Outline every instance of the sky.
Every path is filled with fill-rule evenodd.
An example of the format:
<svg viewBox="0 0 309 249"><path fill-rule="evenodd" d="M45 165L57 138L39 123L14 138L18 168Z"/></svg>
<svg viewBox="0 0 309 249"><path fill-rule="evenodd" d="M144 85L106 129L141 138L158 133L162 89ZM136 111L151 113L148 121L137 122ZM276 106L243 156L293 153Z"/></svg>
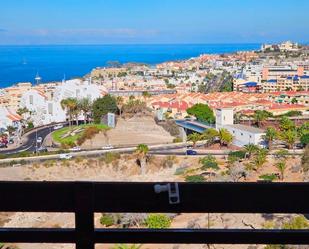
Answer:
<svg viewBox="0 0 309 249"><path fill-rule="evenodd" d="M303 0L40 0L0 0L0 45L8 45L23 44L27 45L44 44L146 44L227 43L255 43L278 42L288 40L309 43L309 0Z"/></svg>

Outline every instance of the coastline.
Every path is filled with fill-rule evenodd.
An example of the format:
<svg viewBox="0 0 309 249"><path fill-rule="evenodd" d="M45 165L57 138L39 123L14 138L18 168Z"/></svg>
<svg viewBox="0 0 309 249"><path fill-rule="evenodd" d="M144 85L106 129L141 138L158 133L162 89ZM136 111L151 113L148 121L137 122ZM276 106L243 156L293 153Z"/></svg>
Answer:
<svg viewBox="0 0 309 249"><path fill-rule="evenodd" d="M82 77L87 74L93 69L97 67L104 67L108 61L119 61L122 63L134 62L155 65L169 61L186 60L204 54L229 54L241 51L252 51L258 49L261 44L257 43L235 43L217 44L212 44L115 44L97 45L99 44L89 45L84 44L82 45L0 45L0 88L10 87L20 82L34 82L34 78L37 72L42 76L42 81L46 83L51 82L60 82L64 77L64 74L67 79L78 77Z"/></svg>

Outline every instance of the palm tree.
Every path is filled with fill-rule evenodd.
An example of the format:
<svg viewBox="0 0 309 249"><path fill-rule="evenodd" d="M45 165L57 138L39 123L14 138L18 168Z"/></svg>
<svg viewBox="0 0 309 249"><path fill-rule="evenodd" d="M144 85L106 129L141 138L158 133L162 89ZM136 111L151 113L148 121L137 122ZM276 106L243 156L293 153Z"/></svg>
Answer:
<svg viewBox="0 0 309 249"><path fill-rule="evenodd" d="M285 116L283 116L280 121L280 129L283 131L291 130L295 129L295 125L294 122L287 117Z"/></svg>
<svg viewBox="0 0 309 249"><path fill-rule="evenodd" d="M117 108L118 106L120 117L122 113L122 109L124 104L124 100L122 96L117 96L116 100Z"/></svg>
<svg viewBox="0 0 309 249"><path fill-rule="evenodd" d="M147 145L143 144L139 144L136 149L136 152L138 156L140 163L141 169L141 173L143 176L146 172L146 161L147 155L149 151L149 149Z"/></svg>
<svg viewBox="0 0 309 249"><path fill-rule="evenodd" d="M254 163L256 167L255 168L256 170L260 168L267 160L267 156L268 150L263 148L258 150L256 155L255 155L253 163Z"/></svg>
<svg viewBox="0 0 309 249"><path fill-rule="evenodd" d="M289 130L282 132L280 135L281 139L286 142L287 145L289 149L292 149L296 141L297 137L297 132L293 130Z"/></svg>
<svg viewBox="0 0 309 249"><path fill-rule="evenodd" d="M11 126L7 126L6 129L10 136L16 131L16 127Z"/></svg>
<svg viewBox="0 0 309 249"><path fill-rule="evenodd" d="M84 98L78 101L78 103L79 109L83 112L84 118L84 123L86 124L88 121L88 117L90 112L92 108L92 103L90 99L88 98Z"/></svg>
<svg viewBox="0 0 309 249"><path fill-rule="evenodd" d="M201 140L201 138L202 138L200 134L196 133L191 133L193 134L188 135L187 139L190 141L192 141L193 145L193 147L195 147L197 142Z"/></svg>
<svg viewBox="0 0 309 249"><path fill-rule="evenodd" d="M61 104L62 109L63 109L67 111L67 115L69 116L69 125L71 129L72 122L71 124L72 121L73 113L77 105L77 100L74 98L69 98L61 100L60 104Z"/></svg>
<svg viewBox="0 0 309 249"><path fill-rule="evenodd" d="M253 118L257 126L260 127L262 122L266 120L268 118L268 114L267 116L266 112L258 110L256 111L255 112L253 116Z"/></svg>
<svg viewBox="0 0 309 249"><path fill-rule="evenodd" d="M265 135L263 137L264 140L267 141L269 150L271 150L273 141L277 138L277 133L276 129L275 129L272 127L268 127L266 130Z"/></svg>
<svg viewBox="0 0 309 249"><path fill-rule="evenodd" d="M253 144L250 143L250 144L245 145L244 148L246 152L247 156L248 154L248 159L251 159L252 155L259 151L259 147L257 145Z"/></svg>
<svg viewBox="0 0 309 249"><path fill-rule="evenodd" d="M214 128L210 128L210 129L205 130L201 136L202 139L207 140L207 144L212 144L214 143L216 138L219 136L219 132L215 129Z"/></svg>
<svg viewBox="0 0 309 249"><path fill-rule="evenodd" d="M287 166L285 162L286 161L279 161L279 162L275 164L277 165L275 165L278 170L279 170L280 174L280 178L283 182L284 178L284 174Z"/></svg>
<svg viewBox="0 0 309 249"><path fill-rule="evenodd" d="M231 133L226 129L225 128L221 128L220 130L219 128L219 134L220 146L226 145L227 146L233 141L233 137Z"/></svg>

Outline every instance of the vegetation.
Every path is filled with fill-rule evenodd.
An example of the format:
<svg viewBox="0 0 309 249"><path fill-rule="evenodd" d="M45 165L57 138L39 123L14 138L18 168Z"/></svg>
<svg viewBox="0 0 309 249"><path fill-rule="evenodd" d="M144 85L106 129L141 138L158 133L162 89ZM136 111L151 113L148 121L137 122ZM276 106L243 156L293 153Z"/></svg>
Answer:
<svg viewBox="0 0 309 249"><path fill-rule="evenodd" d="M116 99L110 95L106 95L102 98L99 98L94 101L92 109L93 117L95 123L98 124L101 122L101 118L108 113L116 113L118 110Z"/></svg>
<svg viewBox="0 0 309 249"><path fill-rule="evenodd" d="M208 129L207 129L203 132L202 137L203 140L207 140L207 144L210 145L214 143L215 143L216 139L219 137L219 133L216 129L212 128Z"/></svg>
<svg viewBox="0 0 309 249"><path fill-rule="evenodd" d="M119 244L121 245L116 245L110 249L141 249L142 245L133 245Z"/></svg>
<svg viewBox="0 0 309 249"><path fill-rule="evenodd" d="M280 178L283 182L284 178L284 174L287 166L285 161L282 160L282 161L277 162L275 165L278 170L279 170L280 174Z"/></svg>
<svg viewBox="0 0 309 249"><path fill-rule="evenodd" d="M109 227L115 224L115 221L113 215L109 214L102 214L101 218L100 219L100 224L106 226L104 227Z"/></svg>
<svg viewBox="0 0 309 249"><path fill-rule="evenodd" d="M216 158L213 156L209 155L205 157L199 159L199 163L203 165L202 166L201 169L207 171L205 170L211 169L215 170L219 170L218 164Z"/></svg>
<svg viewBox="0 0 309 249"><path fill-rule="evenodd" d="M309 170L309 146L307 145L304 151L304 153L302 157L302 165L303 171L307 173Z"/></svg>
<svg viewBox="0 0 309 249"><path fill-rule="evenodd" d="M81 136L77 139L77 143L78 145L82 145L86 140L91 139L102 130L95 126L89 126L88 128L87 126Z"/></svg>
<svg viewBox="0 0 309 249"><path fill-rule="evenodd" d="M279 122L279 126L281 131L290 131L295 129L295 125L294 122L287 117L285 116L283 116Z"/></svg>
<svg viewBox="0 0 309 249"><path fill-rule="evenodd" d="M66 110L68 118L70 128L71 128L72 122L73 117L76 109L77 107L77 99L73 98L69 98L61 100L61 105L62 109Z"/></svg>
<svg viewBox="0 0 309 249"><path fill-rule="evenodd" d="M265 136L264 134L263 139L268 143L268 147L271 151L273 141L278 137L276 129L272 127L268 127L265 132Z"/></svg>
<svg viewBox="0 0 309 249"><path fill-rule="evenodd" d="M188 182L198 183L199 182L205 182L205 178L201 175L188 175L190 176L186 176L185 181Z"/></svg>
<svg viewBox="0 0 309 249"><path fill-rule="evenodd" d="M61 129L57 130L52 133L52 139L56 142L65 145L70 145L69 147L73 146L83 137L87 139L88 137L89 139L92 134L93 136L94 131L97 132L108 129L109 128L105 125L101 124L86 124L82 125L69 127L65 127Z"/></svg>
<svg viewBox="0 0 309 249"><path fill-rule="evenodd" d="M222 146L228 146L231 142L232 144L233 138L233 137L231 133L226 129L225 128L221 128L219 131L219 135L218 133L220 144Z"/></svg>
<svg viewBox="0 0 309 249"><path fill-rule="evenodd" d="M297 138L297 132L295 130L287 129L289 130L284 130L284 131L280 133L280 138L284 141L285 141L289 149L292 149L293 148Z"/></svg>
<svg viewBox="0 0 309 249"><path fill-rule="evenodd" d="M193 133L189 135L188 135L187 139L193 143L193 147L195 147L197 142L201 140L202 140L202 136L198 133Z"/></svg>
<svg viewBox="0 0 309 249"><path fill-rule="evenodd" d="M273 116L272 113L269 112L264 110L256 110L254 113L253 118L257 126L260 127L263 122L268 118Z"/></svg>
<svg viewBox="0 0 309 249"><path fill-rule="evenodd" d="M125 104L123 105L122 110L124 113L128 113L132 114L141 113L147 110L147 108L146 103L142 101L137 99L138 100L133 99L131 100L130 100Z"/></svg>
<svg viewBox="0 0 309 249"><path fill-rule="evenodd" d="M197 118L197 120L204 122L210 123L214 123L215 121L215 117L213 111L208 105L199 103L200 104L196 104L190 108L187 109L187 113Z"/></svg>
<svg viewBox="0 0 309 249"><path fill-rule="evenodd" d="M253 155L259 151L259 147L257 145L253 144L248 144L244 146L245 151L248 158L249 159L251 159L252 155Z"/></svg>
<svg viewBox="0 0 309 249"><path fill-rule="evenodd" d="M278 178L276 174L272 173L274 174L266 174L259 176L260 179L266 181L271 182L277 179Z"/></svg>
<svg viewBox="0 0 309 249"><path fill-rule="evenodd" d="M149 214L145 221L145 225L146 224L148 228L155 229L160 229L169 228L171 224L171 218L164 214Z"/></svg>
<svg viewBox="0 0 309 249"><path fill-rule="evenodd" d="M143 144L139 144L136 149L136 154L137 154L141 169L141 173L143 176L146 172L146 162L147 162L146 158L149 151L149 149L147 145Z"/></svg>
<svg viewBox="0 0 309 249"><path fill-rule="evenodd" d="M253 161L253 165L254 165L253 169L256 170L258 170L261 166L262 168L263 164L267 161L267 156L268 150L264 149L259 149L255 155Z"/></svg>
<svg viewBox="0 0 309 249"><path fill-rule="evenodd" d="M307 134L305 134L300 137L300 142L305 146L309 145L309 133Z"/></svg>

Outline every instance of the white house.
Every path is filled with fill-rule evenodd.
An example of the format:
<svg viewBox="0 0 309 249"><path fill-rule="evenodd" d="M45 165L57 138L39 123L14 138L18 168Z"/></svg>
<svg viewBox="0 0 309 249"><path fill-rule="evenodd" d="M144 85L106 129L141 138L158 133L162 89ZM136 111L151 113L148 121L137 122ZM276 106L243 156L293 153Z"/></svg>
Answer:
<svg viewBox="0 0 309 249"><path fill-rule="evenodd" d="M265 135L265 132L261 129L250 126L248 126L240 124L234 124L234 113L233 108L222 108L216 110L216 129L226 128L224 129L226 129L232 134L234 138L233 143L234 144L238 146L243 146L249 144L253 144L263 146L264 144L263 135Z"/></svg>

